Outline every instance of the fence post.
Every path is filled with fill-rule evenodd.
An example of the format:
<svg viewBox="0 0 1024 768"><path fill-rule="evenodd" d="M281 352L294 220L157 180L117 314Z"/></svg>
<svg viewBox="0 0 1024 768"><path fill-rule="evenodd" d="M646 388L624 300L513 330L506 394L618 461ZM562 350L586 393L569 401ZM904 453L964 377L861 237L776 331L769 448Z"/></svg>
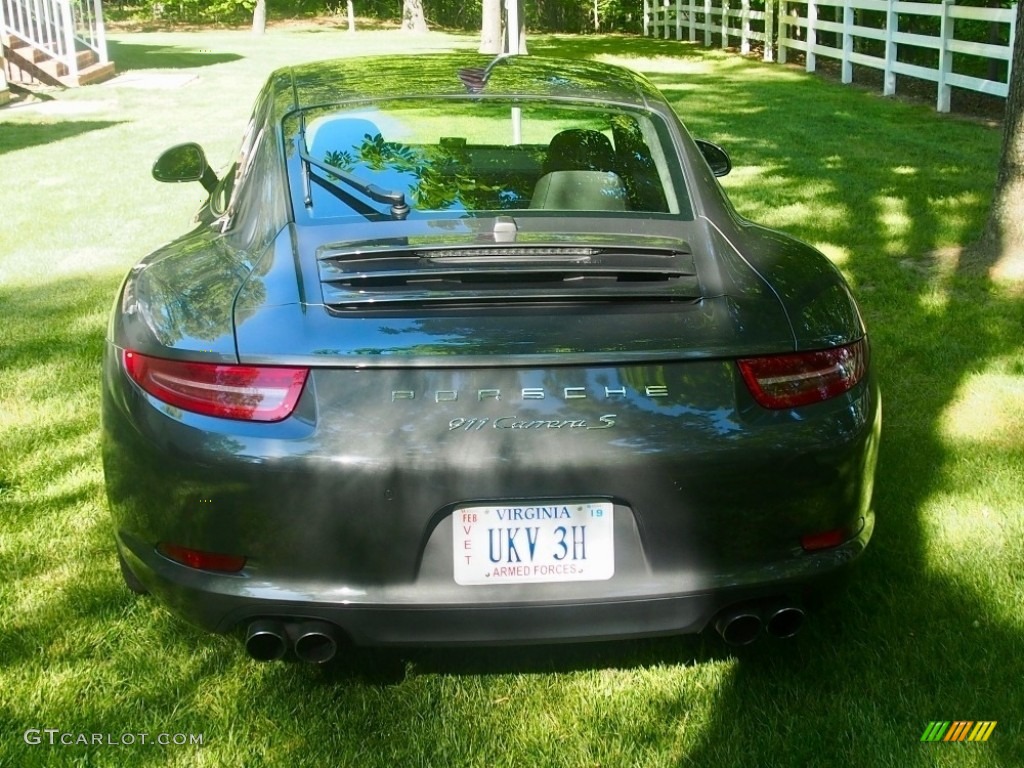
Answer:
<svg viewBox="0 0 1024 768"><path fill-rule="evenodd" d="M704 47L711 47L712 18L711 15L711 0L704 0L704 33Z"/></svg>
<svg viewBox="0 0 1024 768"><path fill-rule="evenodd" d="M669 4L670 0L663 0L662 9L663 39L668 40L670 37L669 10L670 6Z"/></svg>
<svg viewBox="0 0 1024 768"><path fill-rule="evenodd" d="M749 54L750 48L750 0L741 0L741 26L741 42L740 49L742 54Z"/></svg>
<svg viewBox="0 0 1024 768"><path fill-rule="evenodd" d="M643 0L643 36L646 37L651 34L651 26L649 17L651 11L650 0Z"/></svg>
<svg viewBox="0 0 1024 768"><path fill-rule="evenodd" d="M886 14L884 79L883 95L888 96L894 95L896 91L896 75L893 68L896 61L896 43L894 39L898 18L895 6L897 0L888 0L888 8Z"/></svg>
<svg viewBox="0 0 1024 768"><path fill-rule="evenodd" d="M729 37L728 29L729 17L729 0L722 0L721 11L721 47L724 49L728 47Z"/></svg>
<svg viewBox="0 0 1024 768"><path fill-rule="evenodd" d="M775 4L775 0L765 0L764 7L765 18L764 19L764 32L765 36L763 54L763 61L770 62L774 60L774 56L773 52Z"/></svg>
<svg viewBox="0 0 1024 768"><path fill-rule="evenodd" d="M1019 33L1024 34L1024 30L1020 30L1016 29L1016 8L1012 5L1009 26L1009 47L1008 51L1010 55L1007 64L1007 82L1008 88L1013 82L1012 78L1013 74L1013 53L1016 38L1015 35ZM1017 2L1024 2L1024 0L1017 0Z"/></svg>
<svg viewBox="0 0 1024 768"><path fill-rule="evenodd" d="M109 62L109 57L107 47L107 42L105 32L105 25L102 13L102 4L101 0L94 0L94 8L93 21L94 25L93 36L93 41L99 53L99 62L105 64Z"/></svg>
<svg viewBox="0 0 1024 768"><path fill-rule="evenodd" d="M853 79L852 64L851 58L853 50L853 34L854 10L851 4L850 0L844 0L843 11L842 65L841 81L845 84L851 83Z"/></svg>
<svg viewBox="0 0 1024 768"><path fill-rule="evenodd" d="M697 12L696 0L688 0L688 39L691 43L696 41L696 10Z"/></svg>
<svg viewBox="0 0 1024 768"><path fill-rule="evenodd" d="M937 94L937 111L941 113L950 112L951 88L947 83L947 76L952 70L952 59L953 55L950 49L950 42L954 36L954 21L950 16L950 7L953 0L944 0L941 4L941 16L940 25Z"/></svg>
<svg viewBox="0 0 1024 768"><path fill-rule="evenodd" d="M682 40L682 0L676 0L675 5L676 20L675 27L675 39L678 41Z"/></svg>
<svg viewBox="0 0 1024 768"><path fill-rule="evenodd" d="M816 68L816 55L813 49L816 44L816 25L818 14L818 8L816 0L808 0L807 7L806 50L805 60L807 72L814 72Z"/></svg>
<svg viewBox="0 0 1024 768"><path fill-rule="evenodd" d="M784 42L788 38L789 30L789 25L787 21L788 4L786 0L779 0L778 9L778 20L779 24L778 33L778 63L785 64L787 60L787 47Z"/></svg>

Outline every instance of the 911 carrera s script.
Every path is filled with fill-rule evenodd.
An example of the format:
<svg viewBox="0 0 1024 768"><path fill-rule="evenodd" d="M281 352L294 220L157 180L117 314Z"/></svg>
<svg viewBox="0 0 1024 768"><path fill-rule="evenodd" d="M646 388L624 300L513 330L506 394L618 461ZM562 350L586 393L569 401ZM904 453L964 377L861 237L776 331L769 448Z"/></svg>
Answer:
<svg viewBox="0 0 1024 768"><path fill-rule="evenodd" d="M461 585L491 585L495 584L606 580L614 576L613 505L609 502L590 503L550 502L526 502L511 505L468 507L455 510L452 516L455 582Z"/></svg>
<svg viewBox="0 0 1024 768"><path fill-rule="evenodd" d="M568 431L609 429L616 425L616 414L606 414L599 417L596 422L583 419L577 420L556 419L548 420L525 419L517 416L507 416L496 419L484 418L456 418L449 421L448 431L479 431L488 427L498 429L533 430L564 429Z"/></svg>

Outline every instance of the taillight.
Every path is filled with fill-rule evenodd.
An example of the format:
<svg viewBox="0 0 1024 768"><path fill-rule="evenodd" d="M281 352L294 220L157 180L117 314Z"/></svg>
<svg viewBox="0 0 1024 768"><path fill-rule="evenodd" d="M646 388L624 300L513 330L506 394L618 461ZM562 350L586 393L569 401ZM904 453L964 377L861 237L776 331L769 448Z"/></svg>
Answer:
<svg viewBox="0 0 1024 768"><path fill-rule="evenodd" d="M302 392L308 373L307 368L298 368L228 365L170 360L152 357L125 349L123 357L125 370L136 383L155 398L182 409L206 415L230 419L266 422L278 421L287 417L294 409Z"/></svg>
<svg viewBox="0 0 1024 768"><path fill-rule="evenodd" d="M826 350L743 359L737 361L742 376L755 400L763 407L771 409L782 409L817 403L840 395L854 387L863 377L866 370L866 345L863 339L851 344Z"/></svg>
<svg viewBox="0 0 1024 768"><path fill-rule="evenodd" d="M202 570L230 573L238 572L245 566L246 558L241 556L195 550L171 543L163 542L157 545L157 550L166 557L189 567Z"/></svg>
<svg viewBox="0 0 1024 768"><path fill-rule="evenodd" d="M804 551L811 552L834 548L842 544L845 539L847 534L845 530L840 528L805 535L801 537L800 542L801 546Z"/></svg>

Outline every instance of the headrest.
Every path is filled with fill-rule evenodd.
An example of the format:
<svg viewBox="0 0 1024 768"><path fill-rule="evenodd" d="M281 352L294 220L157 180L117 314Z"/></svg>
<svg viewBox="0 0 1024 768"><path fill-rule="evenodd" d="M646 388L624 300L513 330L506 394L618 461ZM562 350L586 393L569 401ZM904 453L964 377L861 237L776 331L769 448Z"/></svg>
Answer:
<svg viewBox="0 0 1024 768"><path fill-rule="evenodd" d="M616 173L596 171L555 171L542 176L537 183L530 205L530 209L596 211L621 211L626 210L627 191L620 177Z"/></svg>
<svg viewBox="0 0 1024 768"><path fill-rule="evenodd" d="M615 160L614 151L608 137L596 130L584 129L567 129L555 135L550 142L543 168L544 173L567 170L611 171L615 169Z"/></svg>

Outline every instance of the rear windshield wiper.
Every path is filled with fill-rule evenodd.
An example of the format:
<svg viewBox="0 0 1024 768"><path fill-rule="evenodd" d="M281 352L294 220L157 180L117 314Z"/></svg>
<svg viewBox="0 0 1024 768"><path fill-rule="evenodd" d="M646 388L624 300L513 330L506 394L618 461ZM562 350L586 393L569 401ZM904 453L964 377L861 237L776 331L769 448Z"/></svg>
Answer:
<svg viewBox="0 0 1024 768"><path fill-rule="evenodd" d="M396 220L404 220L411 210L406 202L404 193L385 189L373 183L360 178L334 165L318 160L309 154L306 148L305 133L305 115L300 113L300 130L296 142L299 156L302 163L302 175L304 190L304 202L307 208L312 208L312 197L310 185L310 165L322 170L375 201L381 203L390 204L390 216ZM317 175L316 179L330 189L347 195L346 190L330 178Z"/></svg>
<svg viewBox="0 0 1024 768"><path fill-rule="evenodd" d="M309 154L302 145L305 141L300 139L299 154L300 158L305 164L315 166L360 192L376 202L390 204L390 213L393 219L402 220L408 216L410 208L406 202L404 193L385 189L371 182L366 181L336 166L316 159ZM317 177L328 185L337 189L344 189L330 178ZM307 205L311 205L311 200L307 197Z"/></svg>

